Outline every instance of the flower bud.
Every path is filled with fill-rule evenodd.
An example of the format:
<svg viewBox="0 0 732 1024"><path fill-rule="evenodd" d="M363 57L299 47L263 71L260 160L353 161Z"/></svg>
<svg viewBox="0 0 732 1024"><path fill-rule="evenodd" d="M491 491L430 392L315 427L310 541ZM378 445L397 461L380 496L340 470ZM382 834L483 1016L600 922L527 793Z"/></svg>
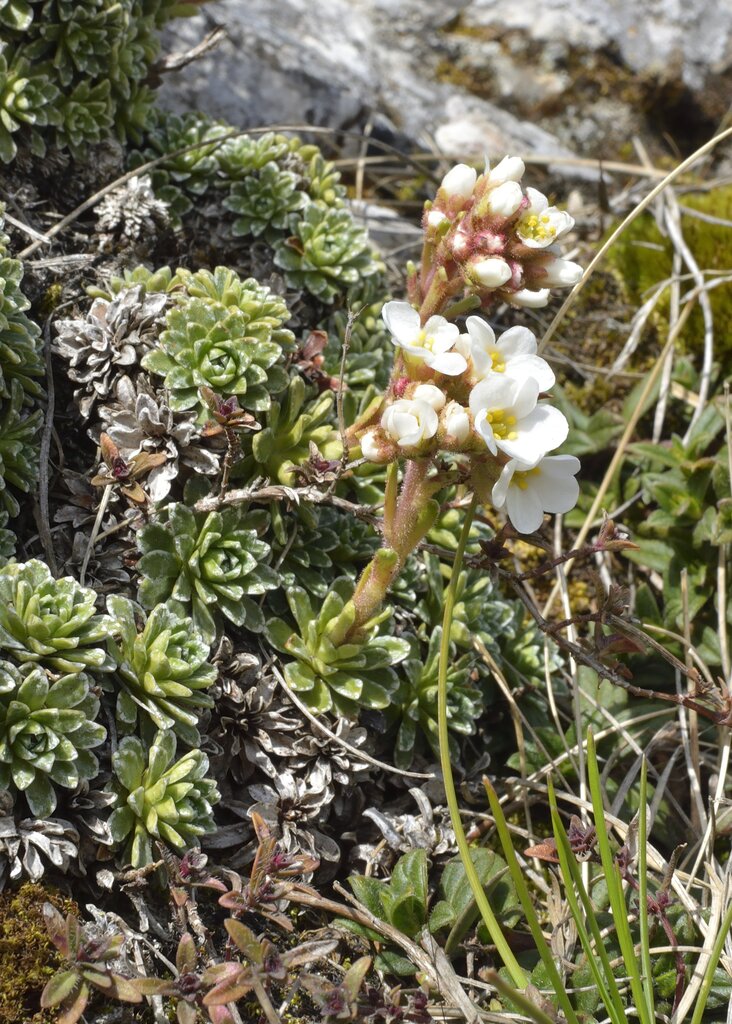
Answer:
<svg viewBox="0 0 732 1024"><path fill-rule="evenodd" d="M448 197L458 196L463 199L468 199L472 195L477 179L477 172L474 168L464 164L457 164L444 176L440 188L445 191Z"/></svg>
<svg viewBox="0 0 732 1024"><path fill-rule="evenodd" d="M388 436L403 447L412 447L435 436L438 428L438 417L434 409L424 401L401 399L388 406L382 415L381 426Z"/></svg>
<svg viewBox="0 0 732 1024"><path fill-rule="evenodd" d="M570 287L575 285L581 278L583 274L583 270L581 266L575 262L559 258L555 258L549 263L545 265L546 275L542 278L542 282L549 286L565 286Z"/></svg>
<svg viewBox="0 0 732 1024"><path fill-rule="evenodd" d="M512 303L525 308L540 308L547 305L549 298L549 287L538 290L522 289L513 293L510 297Z"/></svg>
<svg viewBox="0 0 732 1024"><path fill-rule="evenodd" d="M451 401L445 408L443 415L443 421L445 430L447 434L461 444L467 439L471 431L471 423L468 411L455 401Z"/></svg>
<svg viewBox="0 0 732 1024"><path fill-rule="evenodd" d="M487 205L490 212L503 217L511 217L519 208L524 198L521 187L516 181L505 181L487 195Z"/></svg>
<svg viewBox="0 0 732 1024"><path fill-rule="evenodd" d="M494 289L499 288L509 280L512 275L512 271L508 263L503 259L496 257L491 257L486 259L475 262L472 266L473 272L482 286Z"/></svg>
<svg viewBox="0 0 732 1024"><path fill-rule="evenodd" d="M372 430L363 435L360 441L361 450L363 457L370 461L379 463L389 461L379 444L376 431Z"/></svg>
<svg viewBox="0 0 732 1024"><path fill-rule="evenodd" d="M446 401L446 397L443 391L435 385L428 383L417 386L413 394L412 398L425 402L438 412L444 407Z"/></svg>
<svg viewBox="0 0 732 1024"><path fill-rule="evenodd" d="M436 229L448 219L444 213L433 209L427 214L427 226L432 229Z"/></svg>
<svg viewBox="0 0 732 1024"><path fill-rule="evenodd" d="M492 183L498 184L509 181L515 182L519 182L524 174L525 168L524 162L518 157L505 156L493 169L488 172L488 180Z"/></svg>

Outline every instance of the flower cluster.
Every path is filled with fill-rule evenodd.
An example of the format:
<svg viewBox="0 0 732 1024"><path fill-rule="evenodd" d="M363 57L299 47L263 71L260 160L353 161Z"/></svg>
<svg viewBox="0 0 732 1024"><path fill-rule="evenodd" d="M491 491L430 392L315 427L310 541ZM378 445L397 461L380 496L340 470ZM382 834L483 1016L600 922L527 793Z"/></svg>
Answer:
<svg viewBox="0 0 732 1024"><path fill-rule="evenodd" d="M505 157L492 170L488 166L481 176L471 167L460 163L444 177L433 203L427 203L423 222L430 259L419 278L414 270L410 284L410 299L424 298L431 288L456 294L463 290L479 296L483 309L490 309L502 300L520 307L536 308L547 305L551 288L575 285L583 274L580 265L560 257L556 243L572 229L574 221L568 213L550 205L546 196L532 187L522 188L521 181L525 168L521 158Z"/></svg>
<svg viewBox="0 0 732 1024"><path fill-rule="evenodd" d="M390 301L381 313L398 351L392 381L377 426L372 426L359 438L363 455L373 462L389 462L401 455L411 458L431 457L441 451L470 456L473 483L479 496L505 510L518 532L532 533L542 524L544 512L566 512L573 507L579 495L575 475L580 465L574 456L547 455L565 441L569 429L564 415L541 397L554 385L554 375L548 363L537 354L537 341L526 327L513 327L497 337L488 323L479 316L468 316L464 334L443 316L433 315L422 326L419 313L406 302Z"/></svg>

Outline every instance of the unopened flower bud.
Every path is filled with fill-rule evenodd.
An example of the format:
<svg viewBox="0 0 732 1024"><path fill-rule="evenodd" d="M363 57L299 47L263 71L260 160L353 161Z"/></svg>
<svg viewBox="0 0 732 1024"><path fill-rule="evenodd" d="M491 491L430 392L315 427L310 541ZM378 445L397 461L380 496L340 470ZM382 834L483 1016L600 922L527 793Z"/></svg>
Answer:
<svg viewBox="0 0 732 1024"><path fill-rule="evenodd" d="M510 181L515 182L519 182L524 174L525 168L524 162L518 157L505 156L493 169L488 172L488 178L491 183L500 183Z"/></svg>
<svg viewBox="0 0 732 1024"><path fill-rule="evenodd" d="M446 401L446 397L443 391L435 385L427 383L419 385L414 391L413 398L425 402L438 412L444 407Z"/></svg>
<svg viewBox="0 0 732 1024"><path fill-rule="evenodd" d="M575 285L581 278L583 274L583 270L581 266L575 262L559 258L555 258L550 263L545 266L546 275L541 281L549 286L565 286L570 287Z"/></svg>
<svg viewBox="0 0 732 1024"><path fill-rule="evenodd" d="M443 415L443 421L446 433L453 438L459 443L463 443L468 437L471 431L471 423L468 411L455 401L451 401L445 408Z"/></svg>
<svg viewBox="0 0 732 1024"><path fill-rule="evenodd" d="M372 462L383 462L388 460L385 458L381 448L378 443L376 431L369 431L361 438L360 443L361 450L363 457Z"/></svg>
<svg viewBox="0 0 732 1024"><path fill-rule="evenodd" d="M512 271L508 263L503 259L496 257L492 257L478 261L471 266L481 285L487 288L499 288L509 280L512 275Z"/></svg>
<svg viewBox="0 0 732 1024"><path fill-rule="evenodd" d="M472 195L477 179L477 172L474 168L464 164L456 164L444 177L440 187L449 197L458 196L463 199L468 199Z"/></svg>
<svg viewBox="0 0 732 1024"><path fill-rule="evenodd" d="M448 220L445 214L437 210L431 210L427 216L427 225L429 228L436 229L443 223Z"/></svg>
<svg viewBox="0 0 732 1024"><path fill-rule="evenodd" d="M513 293L510 298L514 304L525 308L540 308L547 305L549 298L549 288L545 288L538 290L523 289Z"/></svg>
<svg viewBox="0 0 732 1024"><path fill-rule="evenodd" d="M505 181L487 195L487 206L491 213L504 217L510 217L519 209L524 197L520 185L514 181Z"/></svg>

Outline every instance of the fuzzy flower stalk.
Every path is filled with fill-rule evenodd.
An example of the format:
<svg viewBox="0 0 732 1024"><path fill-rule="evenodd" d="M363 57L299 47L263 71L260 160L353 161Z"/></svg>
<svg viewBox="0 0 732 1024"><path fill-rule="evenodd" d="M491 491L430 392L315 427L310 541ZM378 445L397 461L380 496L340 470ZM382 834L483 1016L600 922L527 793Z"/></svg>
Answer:
<svg viewBox="0 0 732 1024"><path fill-rule="evenodd" d="M423 254L420 266L409 269L408 300L386 302L381 314L394 348L394 367L385 395L376 398L347 433L351 453L387 466L382 544L356 586L343 628L330 637L335 644L364 641L368 626L382 610L389 588L409 557L433 526L440 512L438 493L457 482L470 487L479 502L504 511L516 531L529 535L541 527L545 513L565 513L575 506L578 497L577 458L554 454L568 436L568 422L548 397L556 379L550 365L539 356L536 336L526 327L517 325L497 334L482 315L461 316L479 308L486 312L503 302L519 308L545 305L552 287L574 285L582 275L581 267L560 257L556 242L572 229L573 220L532 187L522 188L523 161L509 156L482 174L462 164L447 173L433 202L425 204Z"/></svg>

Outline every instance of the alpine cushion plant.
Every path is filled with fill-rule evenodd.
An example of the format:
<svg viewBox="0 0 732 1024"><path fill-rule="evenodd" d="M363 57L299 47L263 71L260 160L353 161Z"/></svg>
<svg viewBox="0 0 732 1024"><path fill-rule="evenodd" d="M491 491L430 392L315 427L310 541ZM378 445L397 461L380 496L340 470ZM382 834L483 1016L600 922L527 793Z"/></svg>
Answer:
<svg viewBox="0 0 732 1024"><path fill-rule="evenodd" d="M207 408L198 390L206 386L224 397L237 396L243 408L251 410L268 409L272 395L282 391L287 383L287 375L282 365L283 348L290 345L292 333L280 326L290 315L281 299L252 279L243 282L225 268L216 268L215 275L205 272L181 278L187 285L187 296L167 313L165 329L160 336L159 345L144 356L142 364L145 369L165 378L165 386L170 392L170 408L176 411L196 409L201 423L207 419Z"/></svg>
<svg viewBox="0 0 732 1024"><path fill-rule="evenodd" d="M278 242L275 251L275 264L284 270L288 285L295 288L304 288L325 303L332 303L338 295L360 280L378 272L380 267L371 249L366 232L355 224L351 215L346 209L329 208L319 203L313 203L306 208L304 215L297 223L292 236Z"/></svg>
<svg viewBox="0 0 732 1024"><path fill-rule="evenodd" d="M91 749L100 745L106 737L106 729L95 721L99 710L99 699L93 694L89 678L80 671L53 679L42 669L29 664L20 669L4 660L0 665L0 790L18 791L23 793L33 816L43 819L53 814L58 802L54 786L74 790L83 779L92 779L98 773L98 762Z"/></svg>
<svg viewBox="0 0 732 1024"><path fill-rule="evenodd" d="M235 624L256 631L263 627L262 611L252 598L278 586L278 574L267 564L271 549L260 537L267 525L267 515L262 512L245 513L240 506L206 514L195 513L183 503L174 503L163 508L157 520L143 527L137 538L142 555L137 567L143 578L139 590L139 599L144 607L151 609L168 600L171 608L184 616L190 613L194 625L205 641L211 643L216 635L215 612L219 612Z"/></svg>
<svg viewBox="0 0 732 1024"><path fill-rule="evenodd" d="M333 712L347 718L356 718L360 708L385 709L390 705L399 682L393 668L408 655L410 649L407 640L377 634L379 624L389 617L390 610L386 609L372 621L364 624L364 642L343 643L343 638L353 621L352 585L348 579L341 578L335 581L317 613L305 591L298 587L290 588L286 596L297 625L297 630L282 619L271 619L267 625L267 637L277 649L293 658L284 664L285 679L304 703L317 712Z"/></svg>
<svg viewBox="0 0 732 1024"><path fill-rule="evenodd" d="M124 737L111 758L116 781L113 786L117 802L108 824L115 843L126 843L125 858L134 867L141 867L153 860L153 840L157 839L181 851L196 844L198 837L214 830L212 807L220 798L215 782L205 777L208 770L208 758L199 750L191 750L175 762L176 738L172 730L158 732L148 749L137 736Z"/></svg>
<svg viewBox="0 0 732 1024"><path fill-rule="evenodd" d="M36 663L52 671L71 674L85 671L110 672L114 667L114 662L107 649L107 641L113 636L114 624L110 617L95 612L96 593L70 577L55 579L46 565L35 559L25 563L12 563L0 568L0 649L19 663Z"/></svg>
<svg viewBox="0 0 732 1024"><path fill-rule="evenodd" d="M191 619L180 616L165 604L158 604L146 619L141 608L123 596L110 596L107 602L108 611L115 621L119 637L113 643L118 667L114 678L119 686L116 705L116 721L122 732L132 731L140 719L143 733L170 728L190 746L199 746L198 709L213 707L213 699L204 692L216 679L217 669L208 663L209 646L194 627ZM144 624L142 630L138 632L137 620Z"/></svg>

